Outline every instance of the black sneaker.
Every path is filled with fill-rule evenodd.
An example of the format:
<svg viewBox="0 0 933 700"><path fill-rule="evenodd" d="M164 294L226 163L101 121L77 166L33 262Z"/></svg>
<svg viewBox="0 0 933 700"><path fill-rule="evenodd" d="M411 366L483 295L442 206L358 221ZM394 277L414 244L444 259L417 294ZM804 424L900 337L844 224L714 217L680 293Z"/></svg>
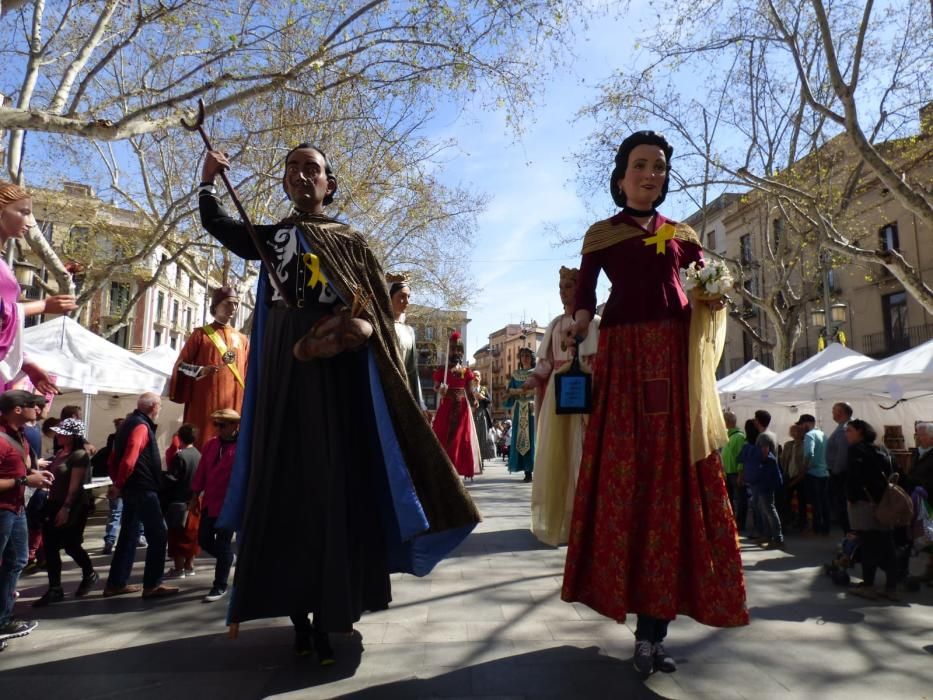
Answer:
<svg viewBox="0 0 933 700"><path fill-rule="evenodd" d="M227 589L224 587L213 586L208 594L203 598L203 602L214 602L220 599L226 595Z"/></svg>
<svg viewBox="0 0 933 700"><path fill-rule="evenodd" d="M27 635L39 625L36 621L11 620L7 623L0 626L0 640L16 638L22 637Z"/></svg>
<svg viewBox="0 0 933 700"><path fill-rule="evenodd" d="M313 639L315 653L317 654L319 665L324 666L335 664L335 657L334 652L330 644L328 633L311 626L311 635Z"/></svg>
<svg viewBox="0 0 933 700"><path fill-rule="evenodd" d="M667 652L662 643L657 643L654 645L653 658L653 664L654 670L666 673L671 673L677 671L677 666L675 660Z"/></svg>
<svg viewBox="0 0 933 700"><path fill-rule="evenodd" d="M653 672L654 668L654 663L653 652L654 648L652 643L646 640L636 640L633 658L633 666L636 671L641 674L647 675Z"/></svg>
<svg viewBox="0 0 933 700"><path fill-rule="evenodd" d="M104 546L101 552L102 555L109 555L113 553L114 544L109 542L105 542Z"/></svg>
<svg viewBox="0 0 933 700"><path fill-rule="evenodd" d="M76 598L80 598L86 596L97 582L99 581L99 575L93 570L90 575L82 579L74 594Z"/></svg>
<svg viewBox="0 0 933 700"><path fill-rule="evenodd" d="M37 608L43 607L52 603L61 602L64 598L64 590L60 587L50 587L40 598L33 602L32 607Z"/></svg>
<svg viewBox="0 0 933 700"><path fill-rule="evenodd" d="M313 652L311 637L310 625L307 626L295 627L295 639L293 647L296 655L300 657L304 657L311 656Z"/></svg>

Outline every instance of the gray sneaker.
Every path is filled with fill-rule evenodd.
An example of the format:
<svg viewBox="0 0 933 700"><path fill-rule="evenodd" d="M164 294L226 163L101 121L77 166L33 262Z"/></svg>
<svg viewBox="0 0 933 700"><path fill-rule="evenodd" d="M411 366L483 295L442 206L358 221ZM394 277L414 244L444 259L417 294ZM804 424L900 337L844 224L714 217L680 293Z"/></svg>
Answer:
<svg viewBox="0 0 933 700"><path fill-rule="evenodd" d="M636 640L633 658L633 666L636 671L641 674L647 675L653 672L654 668L654 645L650 642L646 640Z"/></svg>
<svg viewBox="0 0 933 700"><path fill-rule="evenodd" d="M0 627L0 640L4 640L21 637L28 635L32 630L36 628L38 624L36 621L12 620Z"/></svg>
<svg viewBox="0 0 933 700"><path fill-rule="evenodd" d="M666 650L662 643L656 643L654 646L653 656L654 670L666 673L671 673L677 671L677 666L675 661Z"/></svg>

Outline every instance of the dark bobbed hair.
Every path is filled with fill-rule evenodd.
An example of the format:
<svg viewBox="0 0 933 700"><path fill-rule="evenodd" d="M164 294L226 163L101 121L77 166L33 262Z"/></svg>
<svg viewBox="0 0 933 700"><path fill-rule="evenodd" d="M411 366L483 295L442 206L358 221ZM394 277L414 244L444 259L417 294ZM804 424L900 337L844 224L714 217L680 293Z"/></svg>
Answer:
<svg viewBox="0 0 933 700"><path fill-rule="evenodd" d="M325 206L331 204L337 191L337 179L330 161L326 153L321 149L315 145L309 142L301 142L288 151L284 160L283 167L283 190L285 187L285 168L289 158L296 150L305 149L310 149L315 151L321 155L324 161L325 171L328 181L334 182L334 190L324 197L323 203Z"/></svg>
<svg viewBox="0 0 933 700"><path fill-rule="evenodd" d="M760 432L754 419L747 419L744 425L744 431L746 435L746 441L751 444L755 443Z"/></svg>
<svg viewBox="0 0 933 700"><path fill-rule="evenodd" d="M877 438L877 432L871 424L864 420L860 419L856 419L849 421L847 425L850 426L860 434L865 442L870 443L874 443Z"/></svg>
<svg viewBox="0 0 933 700"><path fill-rule="evenodd" d="M519 368L521 368L521 364L520 359L522 354L526 353L530 356L531 360L531 368L534 368L536 365L536 357L534 352L531 348L523 347L518 350Z"/></svg>
<svg viewBox="0 0 933 700"><path fill-rule="evenodd" d="M392 283L389 289L389 294L392 298L396 293L402 289L406 288L411 289L409 282L406 281L402 282L396 282Z"/></svg>
<svg viewBox="0 0 933 700"><path fill-rule="evenodd" d="M757 421L765 428L769 427L772 417L770 413L766 410L760 409L761 410L756 410L754 416Z"/></svg>
<svg viewBox="0 0 933 700"><path fill-rule="evenodd" d="M198 432L196 427L189 423L185 423L178 429L177 434L181 442L186 446L194 443Z"/></svg>
<svg viewBox="0 0 933 700"><path fill-rule="evenodd" d="M44 435L50 432L52 427L57 426L62 420L54 417L49 417L43 421L41 427L41 431Z"/></svg>
<svg viewBox="0 0 933 700"><path fill-rule="evenodd" d="M663 149L667 163L665 179L661 189L661 194L653 203L654 209L665 200L669 188L671 164L673 149L664 136L654 131L645 130L636 132L625 139L620 146L615 157L615 166L610 177L610 193L616 205L624 208L627 204L627 197L617 183L624 175L627 168L630 155L634 148L640 145L654 145Z"/></svg>
<svg viewBox="0 0 933 700"><path fill-rule="evenodd" d="M82 407L78 405L66 405L61 410L59 418L60 420L64 420L68 418L74 418L81 419Z"/></svg>

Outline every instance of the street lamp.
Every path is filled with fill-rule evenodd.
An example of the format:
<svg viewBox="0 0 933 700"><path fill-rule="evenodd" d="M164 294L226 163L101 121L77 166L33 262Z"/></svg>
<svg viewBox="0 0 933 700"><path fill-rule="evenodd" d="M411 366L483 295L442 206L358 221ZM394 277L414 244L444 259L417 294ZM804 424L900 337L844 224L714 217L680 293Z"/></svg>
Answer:
<svg viewBox="0 0 933 700"><path fill-rule="evenodd" d="M14 272L17 282L23 287L32 287L34 276L39 269L39 267L25 260L21 259L14 262Z"/></svg>
<svg viewBox="0 0 933 700"><path fill-rule="evenodd" d="M822 328L818 343L820 351L824 348L827 343L839 342L845 346L846 340L843 327L847 319L847 304L840 302L829 305L829 313L828 318L824 308L813 309L810 315L811 325L818 328Z"/></svg>

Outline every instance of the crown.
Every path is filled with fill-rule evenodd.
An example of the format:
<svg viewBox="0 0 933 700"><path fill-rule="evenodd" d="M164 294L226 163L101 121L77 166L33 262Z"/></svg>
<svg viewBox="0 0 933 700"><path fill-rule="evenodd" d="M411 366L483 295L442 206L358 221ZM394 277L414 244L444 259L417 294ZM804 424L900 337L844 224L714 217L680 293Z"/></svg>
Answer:
<svg viewBox="0 0 933 700"><path fill-rule="evenodd" d="M402 273L386 273L385 277L387 285L400 284L407 284L410 278L406 274Z"/></svg>

